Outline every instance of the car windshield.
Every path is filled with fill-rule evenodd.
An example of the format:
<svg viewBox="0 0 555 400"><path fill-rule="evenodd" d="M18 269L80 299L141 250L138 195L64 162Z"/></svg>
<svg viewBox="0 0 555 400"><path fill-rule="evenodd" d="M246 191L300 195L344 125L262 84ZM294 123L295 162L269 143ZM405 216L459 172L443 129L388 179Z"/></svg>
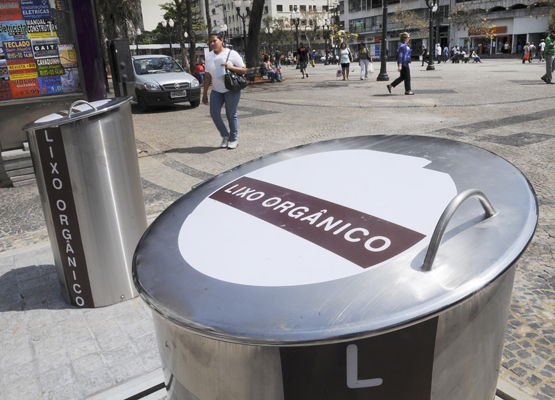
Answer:
<svg viewBox="0 0 555 400"><path fill-rule="evenodd" d="M143 58L134 60L134 66L135 70L138 75L157 73L183 72L183 70L174 60L169 57L154 57L152 58Z"/></svg>

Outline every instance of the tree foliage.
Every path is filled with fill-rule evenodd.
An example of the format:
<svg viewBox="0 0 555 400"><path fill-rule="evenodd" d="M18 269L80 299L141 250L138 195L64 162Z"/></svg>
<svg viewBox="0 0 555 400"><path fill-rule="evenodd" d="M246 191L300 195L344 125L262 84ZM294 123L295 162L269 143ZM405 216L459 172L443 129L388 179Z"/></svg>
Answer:
<svg viewBox="0 0 555 400"><path fill-rule="evenodd" d="M205 29L204 20L199 10L192 7L191 0L174 0L172 2L161 4L160 8L165 11L163 18L166 20L172 19L174 21L173 36L179 43L183 64L186 68L191 68L188 61L192 59L193 67L195 59L196 43L204 38L195 33L195 31L200 31ZM165 30L159 23L157 30L167 37ZM185 41L189 42L189 56L187 56ZM185 39L184 34L186 31L189 38Z"/></svg>
<svg viewBox="0 0 555 400"><path fill-rule="evenodd" d="M405 10L401 8L393 13L391 17L391 21L401 27L402 31L409 31L421 36L425 36L429 26L429 22L421 17L415 12L411 10Z"/></svg>
<svg viewBox="0 0 555 400"><path fill-rule="evenodd" d="M293 48L295 44L294 34L292 33L290 23L288 19L284 17L277 18L273 18L269 15L263 19L262 24L265 28L260 30L263 38L267 35L262 31L266 28L274 30L268 39L271 43L274 50L278 50L283 53L289 48Z"/></svg>
<svg viewBox="0 0 555 400"><path fill-rule="evenodd" d="M491 21L486 18L484 10L480 9L464 9L464 3L458 9L452 12L449 16L449 18L454 25L460 28L467 29L470 35L480 35L489 38L497 37L495 31L496 25L492 24Z"/></svg>
<svg viewBox="0 0 555 400"><path fill-rule="evenodd" d="M119 38L134 38L136 30L140 27L142 18L141 11L141 0L96 0L97 11L99 20L104 38L109 40Z"/></svg>

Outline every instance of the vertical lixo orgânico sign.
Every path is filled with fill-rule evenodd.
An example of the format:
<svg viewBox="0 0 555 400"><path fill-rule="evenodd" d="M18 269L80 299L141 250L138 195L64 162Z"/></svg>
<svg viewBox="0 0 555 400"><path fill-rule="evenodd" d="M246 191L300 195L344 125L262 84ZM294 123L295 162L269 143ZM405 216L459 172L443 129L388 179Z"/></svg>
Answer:
<svg viewBox="0 0 555 400"><path fill-rule="evenodd" d="M94 305L85 256L80 233L79 223L76 211L69 171L65 154L62 135L60 128L54 127L46 129L37 130L36 135L40 157L51 214L65 279L66 288L71 304L80 307L92 308Z"/></svg>

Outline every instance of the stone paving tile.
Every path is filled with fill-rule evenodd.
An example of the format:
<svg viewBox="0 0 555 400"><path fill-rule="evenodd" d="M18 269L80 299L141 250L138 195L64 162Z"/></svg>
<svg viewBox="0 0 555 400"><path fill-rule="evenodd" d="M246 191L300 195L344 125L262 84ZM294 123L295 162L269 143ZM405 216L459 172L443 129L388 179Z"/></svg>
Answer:
<svg viewBox="0 0 555 400"><path fill-rule="evenodd" d="M293 68L283 68L287 80L280 86L254 85L243 93L239 109L240 147L234 151L218 150L219 136L209 119L208 107L176 107L151 113L142 113L133 105L133 116L138 147L146 150L139 162L147 215L156 215L203 179L272 152L316 141L368 134L415 134L453 139L478 145L510 161L526 175L536 191L540 206L540 221L534 238L518 264L500 374L503 379L539 400L555 399L555 261L552 254L555 243L555 144L553 131L555 111L553 90L536 79L543 73L539 65L521 65L513 60L486 61L479 65L437 65L435 73L413 66L415 96L389 95L383 82L367 81L341 82L333 79L334 68L317 67L307 83ZM36 184L24 187L0 190L0 399L79 399L158 368L161 364L149 308L138 298L117 305L91 310L81 310L67 305L60 294L58 280L49 246ZM13 365L30 374L24 386Z"/></svg>

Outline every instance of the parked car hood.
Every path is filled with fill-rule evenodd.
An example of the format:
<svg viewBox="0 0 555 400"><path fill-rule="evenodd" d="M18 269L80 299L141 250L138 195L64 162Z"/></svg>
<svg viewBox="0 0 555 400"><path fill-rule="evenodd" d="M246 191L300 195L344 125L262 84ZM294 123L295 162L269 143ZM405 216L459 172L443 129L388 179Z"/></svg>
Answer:
<svg viewBox="0 0 555 400"><path fill-rule="evenodd" d="M136 78L144 82L152 82L161 85L178 82L191 82L194 78L193 76L185 72L173 72L169 73L161 72L156 73L152 73L139 75L136 75Z"/></svg>

